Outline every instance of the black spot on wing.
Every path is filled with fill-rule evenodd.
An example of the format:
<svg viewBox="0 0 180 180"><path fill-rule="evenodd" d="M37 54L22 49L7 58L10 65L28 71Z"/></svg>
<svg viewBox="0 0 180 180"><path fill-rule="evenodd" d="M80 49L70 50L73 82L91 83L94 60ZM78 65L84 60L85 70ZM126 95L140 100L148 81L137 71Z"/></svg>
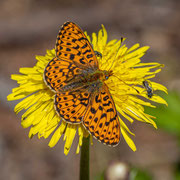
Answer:
<svg viewBox="0 0 180 180"><path fill-rule="evenodd" d="M88 46L87 42L85 45L81 47L83 49L87 47Z"/></svg>
<svg viewBox="0 0 180 180"><path fill-rule="evenodd" d="M70 48L66 48L66 51L71 51L71 49Z"/></svg>
<svg viewBox="0 0 180 180"><path fill-rule="evenodd" d="M72 54L70 56L70 60L73 60L75 56L76 55Z"/></svg>
<svg viewBox="0 0 180 180"><path fill-rule="evenodd" d="M101 115L101 119L105 117L107 117L106 113L104 113Z"/></svg>
<svg viewBox="0 0 180 180"><path fill-rule="evenodd" d="M105 101L109 99L109 96L107 95L102 99Z"/></svg>
<svg viewBox="0 0 180 180"><path fill-rule="evenodd" d="M76 47L72 47L75 49L79 49L80 47L78 44Z"/></svg>
<svg viewBox="0 0 180 180"><path fill-rule="evenodd" d="M86 59L82 58L79 60L81 64L85 64L85 61L84 60Z"/></svg>
<svg viewBox="0 0 180 180"><path fill-rule="evenodd" d="M96 111L92 106L90 110L93 115L94 113L95 115Z"/></svg>
<svg viewBox="0 0 180 180"><path fill-rule="evenodd" d="M89 49L84 52L83 53L84 55L89 52L91 52L91 50Z"/></svg>
<svg viewBox="0 0 180 180"><path fill-rule="evenodd" d="M108 112L114 112L113 108L111 108L106 111Z"/></svg>
<svg viewBox="0 0 180 180"><path fill-rule="evenodd" d="M98 120L97 116L94 120L94 121L96 124Z"/></svg>
<svg viewBox="0 0 180 180"><path fill-rule="evenodd" d="M88 59L93 57L93 55L91 54L89 54L86 56Z"/></svg>
<svg viewBox="0 0 180 180"><path fill-rule="evenodd" d="M109 101L107 102L109 103L104 103L103 106L108 106L113 102Z"/></svg>
<svg viewBox="0 0 180 180"><path fill-rule="evenodd" d="M103 111L101 110L103 110L102 106L99 106L99 110Z"/></svg>
<svg viewBox="0 0 180 180"><path fill-rule="evenodd" d="M99 98L99 95L96 95L95 98L96 103L102 102L100 101L102 100L97 98Z"/></svg>

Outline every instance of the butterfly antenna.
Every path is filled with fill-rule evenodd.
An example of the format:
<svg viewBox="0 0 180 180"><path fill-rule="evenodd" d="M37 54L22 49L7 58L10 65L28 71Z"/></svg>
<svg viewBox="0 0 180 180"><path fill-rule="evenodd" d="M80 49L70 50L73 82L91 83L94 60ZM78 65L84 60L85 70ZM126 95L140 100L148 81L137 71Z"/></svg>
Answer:
<svg viewBox="0 0 180 180"><path fill-rule="evenodd" d="M136 90L136 91L139 95L139 91L131 85L128 84L122 80L118 77L113 74L112 76L116 77L117 79L121 81L128 86L129 86L135 90Z"/></svg>
<svg viewBox="0 0 180 180"><path fill-rule="evenodd" d="M119 47L117 51L114 59L111 66L108 71L110 71L114 63L118 53L121 47L123 41L123 37L122 36L120 42L121 40L121 42Z"/></svg>

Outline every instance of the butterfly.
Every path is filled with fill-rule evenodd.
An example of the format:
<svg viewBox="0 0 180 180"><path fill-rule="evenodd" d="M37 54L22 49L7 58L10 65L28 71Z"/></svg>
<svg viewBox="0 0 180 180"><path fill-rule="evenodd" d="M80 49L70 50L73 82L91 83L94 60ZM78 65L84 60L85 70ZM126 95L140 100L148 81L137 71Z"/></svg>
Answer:
<svg viewBox="0 0 180 180"><path fill-rule="evenodd" d="M151 86L149 85L148 81L144 80L146 81L143 81L143 85L145 88L147 92L148 97L151 98L153 95L153 90Z"/></svg>
<svg viewBox="0 0 180 180"><path fill-rule="evenodd" d="M55 47L56 57L51 60L45 68L44 73L44 80L47 85L51 90L55 92L55 97L54 101L55 109L59 116L63 118L67 123L76 124L82 123L91 135L97 139L101 142L105 144L114 146L118 144L120 139L120 125L115 104L113 100L107 85L105 81L112 75L112 70L108 71L99 69L98 62L95 51L94 51L92 46L83 32L75 23L71 22L65 22L58 34Z"/></svg>

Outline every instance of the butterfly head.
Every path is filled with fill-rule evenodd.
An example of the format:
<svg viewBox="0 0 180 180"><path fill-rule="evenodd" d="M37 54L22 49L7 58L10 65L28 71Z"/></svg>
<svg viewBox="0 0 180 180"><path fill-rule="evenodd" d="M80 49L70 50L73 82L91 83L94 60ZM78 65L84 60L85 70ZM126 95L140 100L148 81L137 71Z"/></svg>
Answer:
<svg viewBox="0 0 180 180"><path fill-rule="evenodd" d="M103 80L105 80L109 79L110 76L113 75L113 71L112 70L108 71L104 70L103 73Z"/></svg>

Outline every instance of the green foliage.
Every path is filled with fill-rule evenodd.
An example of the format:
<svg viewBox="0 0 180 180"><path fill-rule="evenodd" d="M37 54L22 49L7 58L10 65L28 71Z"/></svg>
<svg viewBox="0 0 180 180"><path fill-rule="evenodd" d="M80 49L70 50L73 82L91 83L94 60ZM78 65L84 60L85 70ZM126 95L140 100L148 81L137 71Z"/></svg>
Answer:
<svg viewBox="0 0 180 180"><path fill-rule="evenodd" d="M95 176L94 180L104 180L104 172L100 173L99 174Z"/></svg>
<svg viewBox="0 0 180 180"><path fill-rule="evenodd" d="M155 123L156 121L158 128L161 128L179 137L180 137L180 95L176 92L171 92L167 95L161 95L167 102L168 103L168 107L164 106L165 105L160 105L155 108L155 109L147 107L145 108L145 112L152 115L156 117Z"/></svg>
<svg viewBox="0 0 180 180"><path fill-rule="evenodd" d="M176 165L175 169L175 173L174 180L180 180L180 163L179 161Z"/></svg>
<svg viewBox="0 0 180 180"><path fill-rule="evenodd" d="M176 172L175 175L175 180L180 180L180 172Z"/></svg>
<svg viewBox="0 0 180 180"><path fill-rule="evenodd" d="M141 170L137 168L132 168L130 172L130 176L129 180L152 180L152 177L147 171Z"/></svg>

